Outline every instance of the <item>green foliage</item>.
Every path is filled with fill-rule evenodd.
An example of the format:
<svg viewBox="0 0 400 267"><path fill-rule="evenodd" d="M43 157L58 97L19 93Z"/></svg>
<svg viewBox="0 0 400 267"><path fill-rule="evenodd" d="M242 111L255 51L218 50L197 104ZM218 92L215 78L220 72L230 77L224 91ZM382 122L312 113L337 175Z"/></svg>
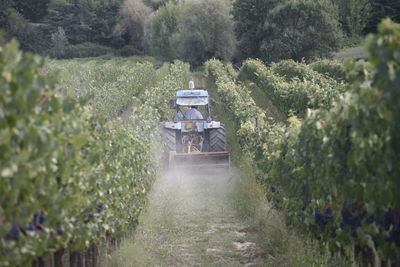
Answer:
<svg viewBox="0 0 400 267"><path fill-rule="evenodd" d="M337 5L339 9L339 22L341 23L341 27L343 31L348 37L361 36L364 29L371 16L372 8L371 2L375 2L370 0L341 0L337 1L332 1Z"/></svg>
<svg viewBox="0 0 400 267"><path fill-rule="evenodd" d="M127 57L137 55L142 55L143 53L143 52L137 49L137 47L130 45L125 45L116 52L117 54L123 57Z"/></svg>
<svg viewBox="0 0 400 267"><path fill-rule="evenodd" d="M161 8L153 14L149 21L148 26L149 30L148 37L150 47L152 52L159 58L170 61L176 58L188 62L195 67L199 66L208 59L215 57L222 60L229 60L233 54L234 44L234 36L230 14L230 2L225 0L217 1L206 0L204 1L197 1L177 3L172 2Z"/></svg>
<svg viewBox="0 0 400 267"><path fill-rule="evenodd" d="M62 55L57 56L54 54L55 57L65 59L78 58L97 57L109 55L110 56L118 56L127 57L136 55L140 55L143 53L136 48L136 47L129 45L124 46L119 49L115 49L111 47L89 42L84 42L86 43L82 43L74 45L69 45L65 46L64 50Z"/></svg>
<svg viewBox="0 0 400 267"><path fill-rule="evenodd" d="M206 62L205 67L206 76L217 86L217 91L227 110L231 113L235 120L237 125L246 124L250 124L254 125L257 118L263 119L265 116L262 110L255 105L255 103L246 87L235 84L235 78L237 74L234 70L231 65L225 65L217 60L213 59Z"/></svg>
<svg viewBox="0 0 400 267"><path fill-rule="evenodd" d="M21 43L22 49L30 52L39 53L45 51L49 46L46 42L45 38L45 34L39 26L34 26L28 21L20 14L13 9L9 9L8 22L5 29L8 37L14 37L18 39Z"/></svg>
<svg viewBox="0 0 400 267"><path fill-rule="evenodd" d="M151 13L151 8L144 4L142 0L124 0L121 6L120 6L118 23L115 26L114 32L114 36L120 36L124 38L129 44L134 45L139 49L142 50L145 48L145 23Z"/></svg>
<svg viewBox="0 0 400 267"><path fill-rule="evenodd" d="M105 46L98 44L86 42L74 45L69 45L65 47L65 51L64 54L59 58L72 58L91 57L95 57L110 54L116 54L116 50L110 47Z"/></svg>
<svg viewBox="0 0 400 267"><path fill-rule="evenodd" d="M343 64L337 61L324 59L326 60L319 60L309 64L309 67L313 70L334 79L339 82L342 81L346 80L346 77L345 68Z"/></svg>
<svg viewBox="0 0 400 267"><path fill-rule="evenodd" d="M400 199L398 194L400 169L397 163L400 159L400 116L399 102L400 70L400 25L385 20L379 27L379 35L368 37L369 64L348 62L346 71L352 88L333 104L330 110L322 109L308 112L307 117L302 121L295 117L289 118L287 126L262 124L260 128L248 127L241 127L238 133L244 141L242 145L244 150L254 161L262 173L260 177L268 188L272 186L273 190L269 195L275 202L277 207L284 209L287 214L287 222L294 227L311 233L333 252L338 252L357 264L377 266L386 262L399 262L399 221ZM271 70L265 67L262 72L259 65L255 76L260 76L264 71L271 77ZM221 77L228 77L222 73Z"/></svg>
<svg viewBox="0 0 400 267"><path fill-rule="evenodd" d="M88 62L84 66L78 62L63 62L75 72L70 81L66 77L62 84L58 84L56 77L50 73L58 63L43 70L44 61L41 57L20 53L15 41L0 48L0 129L0 177L0 201L1 205L0 228L0 265L29 265L33 259L66 247L72 251L87 248L91 242L96 242L107 234L119 234L135 226L156 171L155 166L159 133L156 129L170 95L187 81L188 65L178 62L155 71L153 67L142 63L133 63L135 73L130 72L133 65L118 66L119 62L104 62L96 68L96 62ZM126 124L119 120L104 119L104 115L113 114L110 106L95 102L100 99L126 98L132 100L137 89L148 95L155 94L158 98L137 101L132 118ZM120 86L114 92L105 90L108 84L114 82ZM103 79L86 87L89 80L95 76ZM156 76L146 74L146 68L152 72L157 72ZM82 102L82 106L68 95Z"/></svg>
<svg viewBox="0 0 400 267"><path fill-rule="evenodd" d="M275 61L282 59L291 59L299 61L304 58L309 60L314 58L328 56L331 52L340 48L341 40L341 31L338 24L337 17L337 11L333 4L328 0L317 1L309 0L293 1L287 1L278 5L268 13L268 17L264 24L263 29L264 37L260 47L262 59L268 62Z"/></svg>
<svg viewBox="0 0 400 267"><path fill-rule="evenodd" d="M37 22L39 21L44 17L45 17L48 11L48 6L51 0L12 0L13 3L12 6L17 12L21 14L27 19L33 22Z"/></svg>
<svg viewBox="0 0 400 267"><path fill-rule="evenodd" d="M239 80L245 82L250 82L257 86L269 96L275 105L279 108L281 112L287 115L292 114L303 117L308 108L329 108L333 100L346 90L346 85L341 81L337 81L329 77L312 70L309 66L303 63L297 63L291 60L282 61L278 63L274 63L269 67L265 66L261 61L255 60L246 60L243 64L239 74Z"/></svg>
<svg viewBox="0 0 400 267"><path fill-rule="evenodd" d="M386 18L390 18L394 21L398 23L400 23L400 5L399 1L383 0L373 0L375 1L371 1L372 9L371 16L367 23L367 24L364 30L364 33L376 33L377 31L377 26L381 21L382 19Z"/></svg>
<svg viewBox="0 0 400 267"><path fill-rule="evenodd" d="M175 2L175 3L180 0L143 0L143 3L150 7L154 10L156 11L160 8L168 4L168 3Z"/></svg>
<svg viewBox="0 0 400 267"><path fill-rule="evenodd" d="M183 5L174 3L175 2L169 2L163 7L154 12L147 22L147 28L149 29L146 36L148 44L149 44L151 53L156 56L156 57L166 61L173 61L174 58L176 58L176 49L173 42L175 37L179 30L178 27L179 22L184 14L184 10Z"/></svg>
<svg viewBox="0 0 400 267"><path fill-rule="evenodd" d="M71 96L86 100L88 105L92 106L96 113L111 119L120 116L129 106L138 105L138 98L147 90L153 87L157 87L171 82L169 80L177 81L174 86L175 90L185 87L189 71L185 69L186 65L179 67L179 71L173 70L182 63L177 63L171 66L166 64L161 68L157 70L151 62L134 62L116 58L117 59L108 60L101 62L97 60L91 60L84 62L74 60L72 61L52 61L46 71L61 71L68 75L63 79L60 86ZM157 99L170 99L161 92ZM167 107L167 103L158 105L157 109L160 110ZM151 101L149 100L143 99L143 101ZM171 77L175 74L175 78Z"/></svg>
<svg viewBox="0 0 400 267"><path fill-rule="evenodd" d="M8 27L9 22L8 21L11 10L12 0L3 0L2 3L2 7L0 10L0 28L5 29L7 25Z"/></svg>
<svg viewBox="0 0 400 267"><path fill-rule="evenodd" d="M207 60L211 58L215 58L226 61L230 60L233 53L234 45L234 40L233 25L230 16L230 0L215 1L211 0L205 0L198 3L195 2L187 4L185 13L179 26L180 30L176 38L178 58L185 61L189 62L194 66L200 66Z"/></svg>
<svg viewBox="0 0 400 267"><path fill-rule="evenodd" d="M234 24L234 29L237 40L237 47L235 55L235 59L241 62L248 58L262 58L261 52L260 48L265 37L262 28L268 16L268 13L276 6L279 1L275 0L235 0L233 3L233 11L232 9Z"/></svg>
<svg viewBox="0 0 400 267"><path fill-rule="evenodd" d="M267 62L276 61L282 59L292 59L298 61L304 59L311 59L315 57L327 56L331 52L340 47L341 31L338 25L338 15L335 6L328 0L319 1L303 0L299 1L295 0L286 0L279 3L275 1L262 1L236 0L233 11L235 24L235 30L238 40L238 59L244 59L250 57L256 57Z"/></svg>

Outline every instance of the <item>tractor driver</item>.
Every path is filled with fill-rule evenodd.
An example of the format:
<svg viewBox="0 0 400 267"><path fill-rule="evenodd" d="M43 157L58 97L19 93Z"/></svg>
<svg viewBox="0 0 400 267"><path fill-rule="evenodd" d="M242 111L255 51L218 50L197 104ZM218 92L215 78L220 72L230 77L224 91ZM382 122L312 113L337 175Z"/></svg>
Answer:
<svg viewBox="0 0 400 267"><path fill-rule="evenodd" d="M203 118L202 114L197 110L197 106L191 106L191 108L186 110L184 113L184 119L189 120L202 120Z"/></svg>

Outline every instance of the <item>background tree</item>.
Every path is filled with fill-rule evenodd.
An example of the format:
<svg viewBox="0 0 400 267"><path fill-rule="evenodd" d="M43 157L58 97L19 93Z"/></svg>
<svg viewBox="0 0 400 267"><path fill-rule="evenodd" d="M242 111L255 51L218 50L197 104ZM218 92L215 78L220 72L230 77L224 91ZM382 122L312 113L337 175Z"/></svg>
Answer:
<svg viewBox="0 0 400 267"><path fill-rule="evenodd" d="M383 19L388 17L389 18L398 23L400 23L400 1L396 0L371 0L372 10L371 15L364 30L364 33L376 33L377 31L377 26L380 22Z"/></svg>
<svg viewBox="0 0 400 267"><path fill-rule="evenodd" d="M62 27L58 27L57 32L56 32L51 35L51 38L53 46L53 56L60 58L65 55L65 47L68 43L68 40L65 32L63 28Z"/></svg>
<svg viewBox="0 0 400 267"><path fill-rule="evenodd" d="M176 58L175 49L172 45L172 41L175 35L178 31L178 24L184 11L183 5L171 2L160 8L155 12L151 15L147 22L146 29L146 38L149 45L151 54L155 55L159 59L168 61L172 61Z"/></svg>
<svg viewBox="0 0 400 267"><path fill-rule="evenodd" d="M205 0L201 1L195 1L185 4L185 11L179 24L179 32L174 36L173 47L177 49L176 53L179 59L191 63L192 66L198 66L210 58L215 58L227 61L230 60L233 54L235 41L233 27L233 22L230 16L231 6L230 0L222 0L218 1L210 0Z"/></svg>
<svg viewBox="0 0 400 267"><path fill-rule="evenodd" d="M339 48L341 44L341 32L338 22L338 16L337 8L328 0L321 0L317 1L307 0L289 0L276 2L249 0L236 0L234 6L235 32L238 39L237 50L237 59L242 59L251 57L255 58L259 58L267 62L276 61L282 59L293 59L299 61L303 58L310 59L314 57L326 56L331 52ZM261 10L263 14L259 14Z"/></svg>
<svg viewBox="0 0 400 267"><path fill-rule="evenodd" d="M23 50L35 53L42 53L47 50L49 45L46 41L46 37L44 32L40 30L38 26L32 24L19 13L14 9L10 9L7 20L7 25L5 26L6 34L7 39L15 38L21 42L21 47Z"/></svg>
<svg viewBox="0 0 400 267"><path fill-rule="evenodd" d="M38 22L43 18L44 18L48 11L48 6L50 2L50 0L13 0L13 5L12 5L15 10L21 14L28 20L34 22Z"/></svg>
<svg viewBox="0 0 400 267"><path fill-rule="evenodd" d="M164 6L169 2L173 2L176 3L180 0L143 0L143 3L148 6L155 10L155 11Z"/></svg>
<svg viewBox="0 0 400 267"><path fill-rule="evenodd" d="M72 2L64 0L53 0L49 6L49 13L43 22L50 26L52 33L57 31L60 26L65 30L71 44L76 44L86 42L91 42L114 47L119 47L123 45L118 37L113 36L113 31L117 22L119 11L121 4L121 0L115 0L79 1L76 0Z"/></svg>
<svg viewBox="0 0 400 267"><path fill-rule="evenodd" d="M2 2L0 12L0 28L1 28L5 29L8 23L8 19L10 14L10 9L12 5L12 0L2 0Z"/></svg>
<svg viewBox="0 0 400 267"><path fill-rule="evenodd" d="M292 59L298 61L304 59L311 59L315 57L323 57L340 48L341 44L342 34L338 22L338 13L336 7L328 0L321 0L317 1L311 0L291 0L284 3L280 4L268 13L268 17L263 27L264 38L260 47L262 59L268 62L275 61L282 59Z"/></svg>
<svg viewBox="0 0 400 267"><path fill-rule="evenodd" d="M98 49L93 55L112 53L119 55L141 54L149 49L150 53L162 60L172 61L176 58L187 60L197 65L206 58L217 57L226 60L231 58L232 50L235 46L234 61L239 62L247 58L260 58L266 61L288 58L298 59L325 55L339 47L340 31L337 31L337 20L344 33L346 44L357 44L360 40L359 36L376 30L376 26L382 18L389 17L400 23L400 1L387 0L211 0L0 0L2 4L0 10L0 28L5 29L7 39L14 37L20 41L23 50L49 55L53 52L51 35L58 31L58 27L62 27L68 37L67 51L78 50L71 55L91 55L78 52L83 49L88 52ZM236 41L234 41L230 13L233 17ZM340 10L334 10L331 3Z"/></svg>
<svg viewBox="0 0 400 267"><path fill-rule="evenodd" d="M361 36L363 31L367 24L371 16L372 9L371 0L337 0L332 2L337 3L339 10L339 20L342 29L348 38L356 38Z"/></svg>
<svg viewBox="0 0 400 267"><path fill-rule="evenodd" d="M145 5L142 0L124 0L124 1L120 9L120 19L114 30L114 34L117 36L122 36L130 43L135 45L140 49L144 49L145 42L145 38L144 30L145 22L148 18L151 13L151 8Z"/></svg>
<svg viewBox="0 0 400 267"><path fill-rule="evenodd" d="M264 38L262 28L270 10L271 10L276 6L278 2L283 2L278 0L234 0L232 13L233 15L235 36L237 40L237 49L235 55L236 61L242 61L247 58L261 58L260 48L262 41Z"/></svg>

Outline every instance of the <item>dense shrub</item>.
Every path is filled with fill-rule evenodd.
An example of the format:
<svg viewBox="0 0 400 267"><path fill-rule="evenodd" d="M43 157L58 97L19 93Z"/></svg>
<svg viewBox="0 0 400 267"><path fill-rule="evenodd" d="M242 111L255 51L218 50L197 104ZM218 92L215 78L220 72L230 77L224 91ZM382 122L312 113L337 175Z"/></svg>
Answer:
<svg viewBox="0 0 400 267"><path fill-rule="evenodd" d="M268 67L258 60L248 60L243 63L239 73L238 79L243 82L250 82L261 88L279 109L285 114L293 113L303 118L308 108L329 108L333 100L346 90L346 85L342 82L338 82L329 77L312 70L309 66L303 63L298 63L291 60L287 60L272 64L272 66Z"/></svg>
<svg viewBox="0 0 400 267"><path fill-rule="evenodd" d="M55 68L42 69L45 63L43 58L29 54L22 54L14 40L11 44L0 46L0 141L0 201L1 205L0 244L0 266L29 266L33 260L66 248L71 252L87 249L91 244L110 236L120 235L137 224L138 217L144 207L145 199L156 173L157 152L159 139L158 126L166 111L168 99L187 82L189 65L180 62L155 70L152 64L137 63L118 65L118 61L105 61L95 68L95 61L84 64L72 61L62 61L75 71L68 80L66 76L60 85L56 76L50 74ZM131 115L125 122L113 116L113 100L125 99L136 102ZM120 86L113 91L105 90L101 86L114 83ZM94 78L94 72L99 81L89 84L89 79ZM128 72L135 66L135 75ZM136 97L139 90L145 97ZM151 71L153 75L148 75L147 70Z"/></svg>
<svg viewBox="0 0 400 267"><path fill-rule="evenodd" d="M309 64L309 67L313 70L332 78L340 82L340 81L344 81L346 78L345 68L343 64L343 63L336 61L330 60L324 59L326 60L319 60Z"/></svg>
<svg viewBox="0 0 400 267"><path fill-rule="evenodd" d="M325 108L308 112L306 118L301 121L294 117L290 118L287 126L265 124L258 128L248 125L245 120L239 120L241 127L238 133L244 141L242 145L243 149L255 163L261 173L260 177L269 190L269 195L274 201L275 206L286 211L288 224L303 231L311 233L333 252L338 252L349 260L360 265L378 266L382 264L392 264L400 260L400 201L398 192L400 172L400 166L395 163L400 161L400 109L398 103L400 99L399 87L400 81L400 26L387 20L379 26L379 35L368 37L369 65L362 62L348 63L346 71L350 84L350 90L334 101L329 110ZM258 77L262 74L260 62L251 62L250 67L257 70L254 75ZM218 81L218 76L229 77L225 74L218 74L224 70L220 67L214 84L222 88ZM264 66L265 78L272 72ZM229 95L233 93L217 89L222 95ZM235 86L235 80L229 80Z"/></svg>
<svg viewBox="0 0 400 267"><path fill-rule="evenodd" d="M143 52L139 50L134 46L130 45L126 45L116 51L117 54L123 57L127 57L137 55L142 55L143 53Z"/></svg>
<svg viewBox="0 0 400 267"><path fill-rule="evenodd" d="M116 53L115 49L98 44L86 42L87 43L83 43L74 45L66 45L65 50L63 58L74 58L91 57L95 57L110 54L114 54Z"/></svg>

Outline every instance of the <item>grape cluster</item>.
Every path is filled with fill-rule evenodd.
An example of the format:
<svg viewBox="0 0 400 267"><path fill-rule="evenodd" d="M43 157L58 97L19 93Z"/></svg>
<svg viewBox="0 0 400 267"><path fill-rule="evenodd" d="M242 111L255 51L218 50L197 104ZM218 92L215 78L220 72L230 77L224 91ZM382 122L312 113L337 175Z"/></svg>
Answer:
<svg viewBox="0 0 400 267"><path fill-rule="evenodd" d="M334 213L331 207L328 207L322 210L316 209L315 208L314 215L315 222L319 227L324 228L329 222L333 222L334 220Z"/></svg>
<svg viewBox="0 0 400 267"><path fill-rule="evenodd" d="M86 224L90 222L97 216L98 216L106 210L106 206L102 203L100 203L97 207L95 212L92 212L88 214L86 219L84 221L85 225Z"/></svg>
<svg viewBox="0 0 400 267"><path fill-rule="evenodd" d="M25 227L15 223L14 222L11 226L10 232L9 230L8 234L3 238L7 241L17 241L20 239L21 235L22 234L26 236L30 232L40 232L44 231L44 224L47 217L47 215L42 211L37 211L33 216L31 220L29 221L28 226ZM63 235L65 231L64 227L62 224L58 223L56 227L55 232L59 235Z"/></svg>
<svg viewBox="0 0 400 267"><path fill-rule="evenodd" d="M396 243L396 246L400 246L400 212L396 211L392 209L388 209L384 214L383 225L386 231L389 231L389 235L387 239L387 241Z"/></svg>

